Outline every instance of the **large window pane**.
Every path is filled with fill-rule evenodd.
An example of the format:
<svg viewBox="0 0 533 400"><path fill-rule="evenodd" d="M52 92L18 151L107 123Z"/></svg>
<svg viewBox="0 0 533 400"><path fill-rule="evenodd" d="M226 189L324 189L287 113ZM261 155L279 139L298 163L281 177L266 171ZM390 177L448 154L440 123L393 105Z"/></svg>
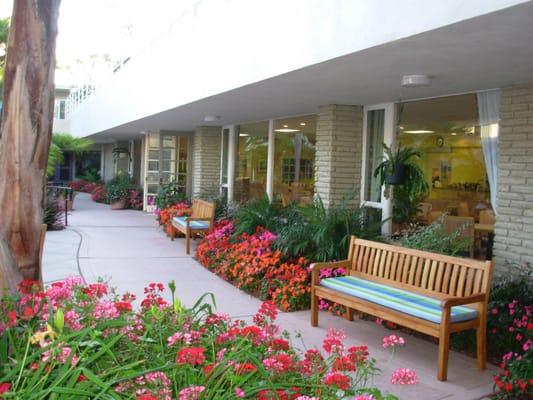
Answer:
<svg viewBox="0 0 533 400"><path fill-rule="evenodd" d="M304 205L312 202L314 191L314 173L316 134L316 115L306 116L282 119L275 122L274 183L274 194L280 196L285 205L294 202Z"/></svg>
<svg viewBox="0 0 533 400"><path fill-rule="evenodd" d="M374 172L378 165L382 162L383 158L384 128L385 109L379 109L377 110L369 110L367 116L367 137L366 160L365 195L364 201L381 202L381 188L379 176L374 178Z"/></svg>
<svg viewBox="0 0 533 400"><path fill-rule="evenodd" d="M238 141L236 172L234 187L234 199L238 202L245 202L251 199L260 197L265 194L266 186L268 142L268 122L261 122L241 125L238 129L239 134Z"/></svg>
<svg viewBox="0 0 533 400"><path fill-rule="evenodd" d="M480 219L480 212L491 214L490 195L481 142L477 110L477 101L475 94L445 97L405 103L400 107L400 134L399 139L401 146L415 148L423 154L416 162L423 172L430 191L422 201L419 218L427 222L434 220L444 212L461 217L473 217L477 223Z"/></svg>

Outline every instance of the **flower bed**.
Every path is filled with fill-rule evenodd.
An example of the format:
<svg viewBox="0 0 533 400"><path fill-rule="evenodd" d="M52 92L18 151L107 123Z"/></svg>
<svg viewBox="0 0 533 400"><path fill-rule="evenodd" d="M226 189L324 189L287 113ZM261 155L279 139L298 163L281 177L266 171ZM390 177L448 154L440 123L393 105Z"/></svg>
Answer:
<svg viewBox="0 0 533 400"><path fill-rule="evenodd" d="M103 283L84 285L76 278L55 283L44 292L31 292L32 284L25 283L21 289L27 292L20 298L4 298L0 300L0 398L39 398L76 399L91 398L153 400L233 399L237 398L309 400L347 398L366 400L397 399L391 395L382 395L379 390L366 386L376 372L375 361L369 355L366 346L348 348L343 344L344 333L331 329L323 343L324 354L313 348L302 354L290 345L287 334L280 335L279 327L275 325L277 310L271 302L264 303L253 319L253 324L230 320L226 315L214 313L204 297L191 309L183 307L177 299L168 304L161 296L164 289L162 284L151 283L147 288L138 312L133 307L134 296L127 293L120 296ZM416 384L416 375L413 371L400 369L393 373L392 382L399 384ZM384 348L404 344L399 339L386 338ZM170 284L173 298L175 286Z"/></svg>
<svg viewBox="0 0 533 400"><path fill-rule="evenodd" d="M69 187L76 191L83 192L91 194L91 199L96 202L107 204L109 204L109 194L106 185L100 183L90 182L83 180L77 180L69 183ZM141 210L143 209L143 191L139 189L131 188L125 190L129 193L126 198L126 208Z"/></svg>
<svg viewBox="0 0 533 400"><path fill-rule="evenodd" d="M291 311L309 308L310 296L310 274L308 270L308 262L305 258L291 259L282 256L281 252L273 249L272 244L276 236L267 230L260 228L253 234L244 233L232 238L234 228L230 221L218 223L213 232L198 244L196 251L196 256L202 265L243 290L262 299L271 299L282 311Z"/></svg>

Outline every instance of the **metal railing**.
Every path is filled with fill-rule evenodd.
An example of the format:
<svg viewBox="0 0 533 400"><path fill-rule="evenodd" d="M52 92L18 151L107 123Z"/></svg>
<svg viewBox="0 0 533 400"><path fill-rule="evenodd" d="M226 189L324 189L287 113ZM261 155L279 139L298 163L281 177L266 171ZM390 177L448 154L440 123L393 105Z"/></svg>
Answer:
<svg viewBox="0 0 533 400"><path fill-rule="evenodd" d="M52 197L59 200L61 195L63 198L64 218L64 222L65 226L68 226L68 216L69 204L72 205L74 193L73 189L69 187L65 186L55 185L56 182L51 182L46 185L46 194L47 198Z"/></svg>

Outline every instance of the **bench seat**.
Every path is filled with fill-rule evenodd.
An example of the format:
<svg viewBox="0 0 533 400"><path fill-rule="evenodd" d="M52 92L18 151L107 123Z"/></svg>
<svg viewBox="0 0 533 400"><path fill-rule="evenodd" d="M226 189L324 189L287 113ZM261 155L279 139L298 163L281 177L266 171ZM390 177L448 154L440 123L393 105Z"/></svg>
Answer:
<svg viewBox="0 0 533 400"><path fill-rule="evenodd" d="M209 229L210 225L208 222L200 221L190 221L189 224L190 224L190 228L196 230L205 230ZM183 216L185 217L174 217L173 220L180 225L184 227L188 226L187 225L187 216Z"/></svg>
<svg viewBox="0 0 533 400"><path fill-rule="evenodd" d="M394 310L439 324L442 318L442 309L440 305L440 300L375 282L351 276L346 276L342 277L328 278L321 280L321 285L328 288L378 304ZM478 314L476 310L463 306L456 306L451 308L451 322L453 323L471 320L476 318Z"/></svg>

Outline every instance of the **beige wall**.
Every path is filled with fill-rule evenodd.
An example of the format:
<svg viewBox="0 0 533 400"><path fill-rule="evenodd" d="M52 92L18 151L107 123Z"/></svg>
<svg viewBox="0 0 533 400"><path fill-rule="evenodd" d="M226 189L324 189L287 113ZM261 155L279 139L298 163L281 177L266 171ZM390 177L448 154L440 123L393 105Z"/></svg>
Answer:
<svg viewBox="0 0 533 400"><path fill-rule="evenodd" d="M220 166L221 144L221 127L203 126L197 128L193 138L192 151L192 185L192 196L196 197L202 194L217 194L220 186Z"/></svg>
<svg viewBox="0 0 533 400"><path fill-rule="evenodd" d="M354 202L359 203L359 199L361 183L363 111L362 106L340 105L329 105L320 107L317 119L316 142L315 192L322 200L327 207L341 201L344 196L350 192L355 192Z"/></svg>
<svg viewBox="0 0 533 400"><path fill-rule="evenodd" d="M502 90L500 117L500 139L498 205L498 215L496 219L494 258L496 265L496 274L501 276L515 273L527 263L533 263L533 83L529 85L508 87Z"/></svg>

